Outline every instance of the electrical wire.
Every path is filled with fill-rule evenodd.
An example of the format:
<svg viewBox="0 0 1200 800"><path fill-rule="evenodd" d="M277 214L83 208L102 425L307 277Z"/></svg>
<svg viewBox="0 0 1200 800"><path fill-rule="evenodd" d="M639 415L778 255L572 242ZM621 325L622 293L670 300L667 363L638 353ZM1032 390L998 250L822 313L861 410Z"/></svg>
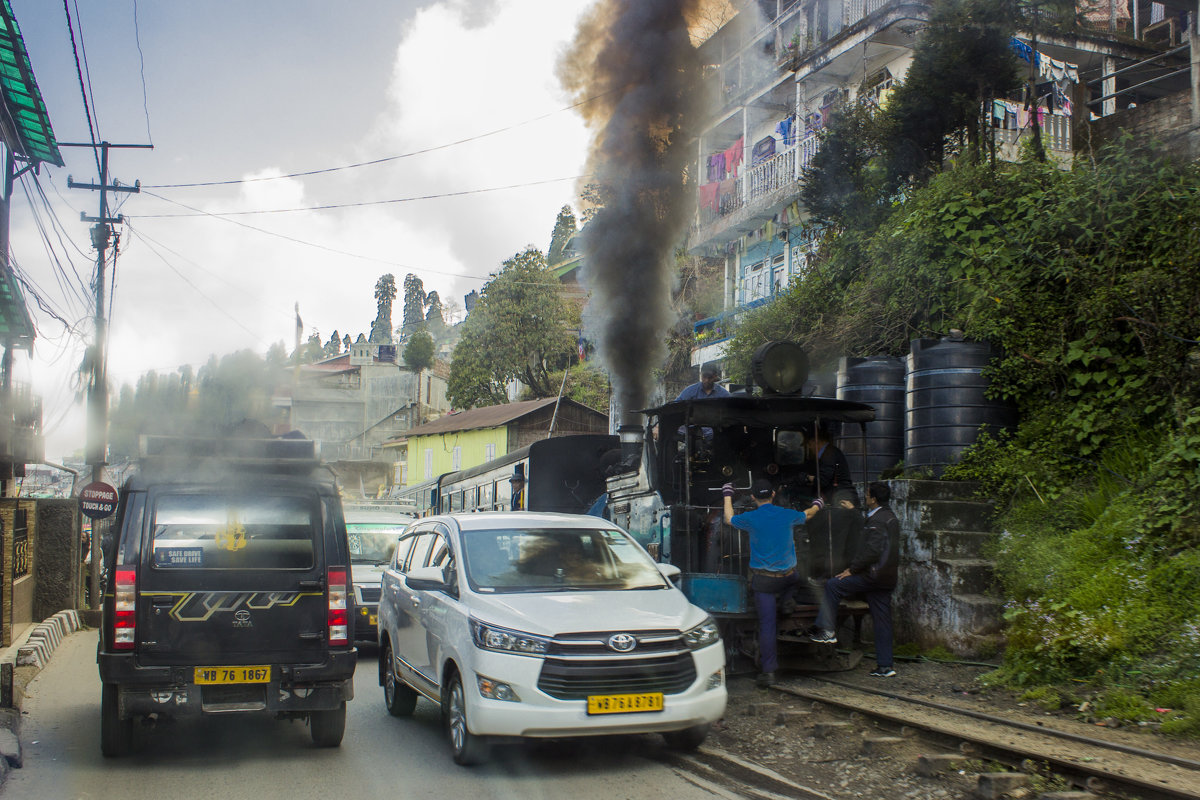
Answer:
<svg viewBox="0 0 1200 800"><path fill-rule="evenodd" d="M143 106L146 124L147 140L150 145L153 145L148 107L148 96L145 77L144 57L140 41L140 29L138 21L138 4L137 0L133 0L133 21L135 36L135 41L137 48L139 59L139 68L143 92Z"/></svg>
<svg viewBox="0 0 1200 800"><path fill-rule="evenodd" d="M262 234L327 252L361 260L416 272L420 271L437 275L484 281L490 277L441 270L425 267L415 267L384 259L354 253L257 227L222 215L206 212L192 206L147 191L145 193L163 201L188 209L196 213L185 215L175 215L185 217L210 216L233 225ZM148 217L139 214L139 219Z"/></svg>
<svg viewBox="0 0 1200 800"><path fill-rule="evenodd" d="M140 219L204 216L226 217L320 211L397 204L424 200L450 198L518 189L570 181L576 181L590 176L584 175L549 179L526 183L453 192L370 201L303 207L222 212L208 212L197 210L193 213L151 214L136 215ZM143 192L158 199L171 202L168 198L146 190L143 186Z"/></svg>
<svg viewBox="0 0 1200 800"><path fill-rule="evenodd" d="M95 159L98 175L102 174L99 151L97 145L97 134L93 124L92 111L89 105L79 53L76 44L74 29L68 0L63 0L63 6L66 17L72 50L76 67L84 109L89 131L90 140L93 145L93 154Z"/></svg>
<svg viewBox="0 0 1200 800"><path fill-rule="evenodd" d="M50 264L63 296L69 301L73 298L86 303L88 292L84 281L64 247L64 255L70 265L69 270L64 267L58 253L55 249L41 213L30 195L25 176L22 176L22 189L26 196L35 226L39 233ZM60 224L52 209L45 209L54 222ZM55 234L59 234L56 227Z"/></svg>
<svg viewBox="0 0 1200 800"><path fill-rule="evenodd" d="M248 328L235 316L206 294L179 269L160 253L152 243L131 225L127 226L131 234L143 242L148 248L155 255L172 271L183 281L221 313L252 336L260 344L267 345L256 332Z"/></svg>
<svg viewBox="0 0 1200 800"><path fill-rule="evenodd" d="M79 33L79 42L83 63L83 69L87 86L87 94L95 124L98 137L100 136L100 124L90 76L90 68L87 57L86 48L86 43L82 21L82 16L79 11L78 0L72 0L75 10L75 23Z"/></svg>
<svg viewBox="0 0 1200 800"><path fill-rule="evenodd" d="M461 145L517 129L561 113L572 110L595 101L615 92L620 89L611 89L606 92L584 99L573 104L511 125L451 142L424 148L409 152L351 164L277 175L203 182L167 184L143 184L144 189L164 189L206 187L243 184L300 177L305 177L378 165Z"/></svg>

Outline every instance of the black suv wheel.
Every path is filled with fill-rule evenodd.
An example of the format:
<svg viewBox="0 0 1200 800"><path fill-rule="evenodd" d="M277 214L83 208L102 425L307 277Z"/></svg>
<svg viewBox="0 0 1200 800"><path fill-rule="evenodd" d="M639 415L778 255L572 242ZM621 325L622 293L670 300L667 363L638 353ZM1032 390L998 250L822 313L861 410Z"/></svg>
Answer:
<svg viewBox="0 0 1200 800"><path fill-rule="evenodd" d="M101 750L104 757L119 757L127 755L132 750L133 719L120 719L118 704L118 689L115 684L104 683L102 687L101 708Z"/></svg>
<svg viewBox="0 0 1200 800"><path fill-rule="evenodd" d="M310 715L310 729L312 740L317 747L336 747L340 745L344 734L346 721L346 705L343 700L339 708L331 710L313 711Z"/></svg>

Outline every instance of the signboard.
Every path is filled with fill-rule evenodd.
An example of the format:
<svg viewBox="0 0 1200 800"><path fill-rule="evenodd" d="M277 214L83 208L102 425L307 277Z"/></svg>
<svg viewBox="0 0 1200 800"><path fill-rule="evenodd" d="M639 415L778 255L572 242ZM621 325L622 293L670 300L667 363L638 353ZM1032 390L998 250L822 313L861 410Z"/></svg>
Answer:
<svg viewBox="0 0 1200 800"><path fill-rule="evenodd" d="M110 516L115 510L117 503L117 491L111 486L103 482L96 481L89 484L80 491L80 510L86 516L92 519L100 519Z"/></svg>

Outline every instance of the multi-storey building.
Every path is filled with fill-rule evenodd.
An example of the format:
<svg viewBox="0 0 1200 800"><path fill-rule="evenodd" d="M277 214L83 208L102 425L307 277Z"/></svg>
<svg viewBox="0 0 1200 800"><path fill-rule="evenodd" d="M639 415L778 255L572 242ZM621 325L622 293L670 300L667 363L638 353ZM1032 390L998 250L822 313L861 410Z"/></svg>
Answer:
<svg viewBox="0 0 1200 800"><path fill-rule="evenodd" d="M840 106L849 103L881 105L910 67L915 43L931 13L925 0L753 0L699 47L706 66L707 97L714 112L697 139L698 212L689 242L691 252L725 256L724 313L697 322L693 365L722 358L729 317L770 300L806 271L821 231L803 225L806 215L800 201L801 178L819 147L820 135ZM1020 140L1031 135L1035 113L1045 148L1054 159L1069 161L1078 129L1094 118L1115 114L1160 98L1169 103L1188 93L1187 13L1196 14L1196 3L1134 1L1132 5L1109 3L1080 9L1083 25L1065 33L1014 36L1013 49L1030 67L1039 101L1036 112L1017 99L997 101L993 110L993 130L1001 157L1015 158Z"/></svg>
<svg viewBox="0 0 1200 800"><path fill-rule="evenodd" d="M357 492L361 487L364 493L374 495L380 486L404 482L404 454L384 444L410 429L450 411L446 393L447 368L441 363L419 373L398 363L396 345L369 342L361 335L348 352L301 368L299 378L286 402L290 404L289 425L320 444L322 459L339 466L344 483Z"/></svg>

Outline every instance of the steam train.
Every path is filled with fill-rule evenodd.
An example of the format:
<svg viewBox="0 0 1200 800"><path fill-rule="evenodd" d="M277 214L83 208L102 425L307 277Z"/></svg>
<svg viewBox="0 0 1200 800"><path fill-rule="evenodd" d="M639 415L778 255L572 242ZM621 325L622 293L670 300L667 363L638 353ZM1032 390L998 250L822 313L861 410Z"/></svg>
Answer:
<svg viewBox="0 0 1200 800"><path fill-rule="evenodd" d="M747 490L755 478L769 478L777 488L775 503L803 510L819 494L834 502L794 533L802 581L796 604L780 624L781 664L792 667L831 670L852 668L862 654L809 643L794 632L811 625L818 610L819 588L824 578L843 570L855 547L862 520L857 491L833 497L822 483L812 444L815 433L865 436L866 424L875 419L875 408L863 403L802 395L808 370L805 352L790 342L773 342L760 347L753 360L754 387L745 387L728 397L672 402L630 415L616 436L566 436L545 440L478 467L444 475L410 490L421 514L507 509L513 507L509 482L515 472L528 479L521 507L530 510L594 513L607 517L634 535L655 559L681 568L680 587L692 602L709 611L722 625L732 669L750 668L757 654L755 615L749 585L749 547L747 534L723 523L721 487L727 482L742 490L735 501L735 513L751 508ZM841 612L861 614L860 604L850 604Z"/></svg>

